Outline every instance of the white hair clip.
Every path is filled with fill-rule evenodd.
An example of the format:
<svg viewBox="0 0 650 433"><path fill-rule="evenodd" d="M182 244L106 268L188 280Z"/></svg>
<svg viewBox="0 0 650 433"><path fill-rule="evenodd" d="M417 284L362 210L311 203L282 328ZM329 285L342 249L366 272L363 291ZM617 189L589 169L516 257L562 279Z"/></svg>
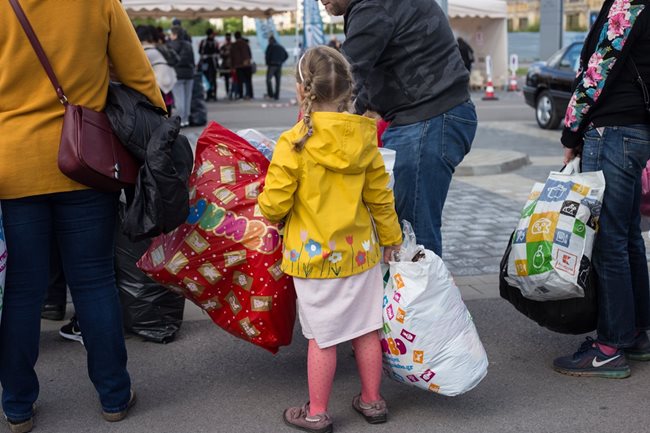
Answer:
<svg viewBox="0 0 650 433"><path fill-rule="evenodd" d="M305 54L303 54L300 58L298 62L298 70L301 81L301 83L304 83L304 78L301 65L303 60L305 56Z"/></svg>

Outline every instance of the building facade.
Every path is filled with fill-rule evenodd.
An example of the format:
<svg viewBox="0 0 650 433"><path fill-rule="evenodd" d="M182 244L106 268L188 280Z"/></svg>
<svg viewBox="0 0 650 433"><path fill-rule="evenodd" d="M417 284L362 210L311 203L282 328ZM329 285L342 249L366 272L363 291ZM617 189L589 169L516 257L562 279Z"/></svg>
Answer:
<svg viewBox="0 0 650 433"><path fill-rule="evenodd" d="M537 31L539 28L540 10L540 0L506 0L508 4L508 31ZM563 0L564 12L564 28L568 31L585 31L589 28L591 20L598 12L602 4L602 0Z"/></svg>

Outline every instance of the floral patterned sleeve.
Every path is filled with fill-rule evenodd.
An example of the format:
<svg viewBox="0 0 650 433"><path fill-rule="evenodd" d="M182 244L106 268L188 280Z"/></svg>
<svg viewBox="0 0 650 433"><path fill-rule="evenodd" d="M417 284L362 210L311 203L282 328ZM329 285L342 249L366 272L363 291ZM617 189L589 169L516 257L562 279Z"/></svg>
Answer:
<svg viewBox="0 0 650 433"><path fill-rule="evenodd" d="M615 0L610 8L606 21L600 31L596 48L589 58L586 67L582 62L576 78L576 86L567 108L564 121L564 127L561 140L563 145L568 148L574 148L582 145L582 135L588 124L590 111L602 96L608 82L612 80L614 67L623 56L623 49L629 39L633 26L646 7L641 0Z"/></svg>

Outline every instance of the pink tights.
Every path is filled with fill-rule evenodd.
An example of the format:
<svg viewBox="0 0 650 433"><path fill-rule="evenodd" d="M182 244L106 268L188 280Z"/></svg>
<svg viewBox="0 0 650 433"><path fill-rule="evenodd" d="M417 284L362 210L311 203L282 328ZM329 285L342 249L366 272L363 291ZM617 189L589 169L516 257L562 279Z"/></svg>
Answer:
<svg viewBox="0 0 650 433"><path fill-rule="evenodd" d="M308 354L308 377L310 404L310 415L314 415L327 412L328 404L336 368L336 345L321 350L313 339L309 341ZM382 371L382 359L381 348L377 331L374 331L352 340L361 382L361 400L367 403L374 402L380 399L379 391Z"/></svg>

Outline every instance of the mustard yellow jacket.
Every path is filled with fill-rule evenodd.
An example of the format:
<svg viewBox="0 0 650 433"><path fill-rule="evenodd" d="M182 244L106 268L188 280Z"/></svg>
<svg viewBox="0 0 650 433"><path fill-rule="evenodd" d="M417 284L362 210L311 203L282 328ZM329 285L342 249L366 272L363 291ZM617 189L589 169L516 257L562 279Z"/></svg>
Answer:
<svg viewBox="0 0 650 433"><path fill-rule="evenodd" d="M19 0L70 102L74 104L83 105L97 111L104 109L109 85L109 61L114 73L121 82L145 95L155 105L165 107L151 67L128 16L118 0ZM37 195L86 189L87 187L68 178L58 169L57 160L64 110L44 70L27 38L8 1L4 0L0 2L0 199L11 199Z"/></svg>
<svg viewBox="0 0 650 433"><path fill-rule="evenodd" d="M314 133L301 152L293 150L293 142L305 134L301 123L285 132L278 141L266 178L264 189L258 200L261 213L271 221L279 221L286 217L282 269L289 275L305 278L340 278L364 272L380 261L380 246L401 244L401 232L394 206L393 191L387 187L389 179L377 146L375 120L347 113L314 112L313 117Z"/></svg>

